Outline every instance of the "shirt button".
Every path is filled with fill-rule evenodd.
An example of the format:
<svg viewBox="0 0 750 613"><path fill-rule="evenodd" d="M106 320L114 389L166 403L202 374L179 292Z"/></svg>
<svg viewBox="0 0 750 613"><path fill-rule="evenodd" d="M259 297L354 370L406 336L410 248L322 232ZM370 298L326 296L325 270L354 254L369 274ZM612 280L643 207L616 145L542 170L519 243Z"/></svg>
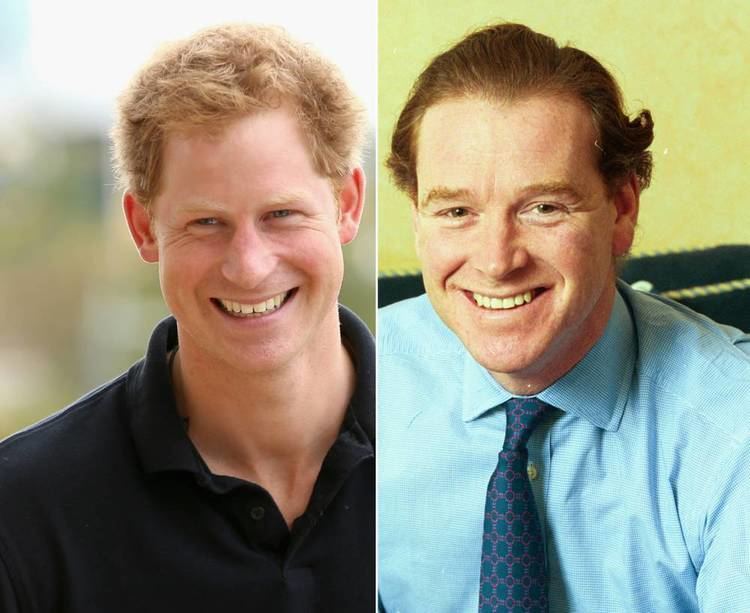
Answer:
<svg viewBox="0 0 750 613"><path fill-rule="evenodd" d="M527 472L529 479L534 480L536 480L538 476L538 472L537 468L534 463L529 463L527 467Z"/></svg>
<svg viewBox="0 0 750 613"><path fill-rule="evenodd" d="M260 506L256 506L251 509L250 515L253 520L260 520L264 517L265 513L265 509Z"/></svg>

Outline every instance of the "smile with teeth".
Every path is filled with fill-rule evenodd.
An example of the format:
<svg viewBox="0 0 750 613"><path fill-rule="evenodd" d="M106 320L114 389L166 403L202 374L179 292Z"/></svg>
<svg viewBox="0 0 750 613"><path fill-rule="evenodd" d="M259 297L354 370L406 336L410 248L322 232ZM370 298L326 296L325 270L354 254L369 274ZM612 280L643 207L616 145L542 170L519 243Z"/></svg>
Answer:
<svg viewBox="0 0 750 613"><path fill-rule="evenodd" d="M474 300L477 305L483 308L495 310L502 310L515 308L522 305L530 303L537 294L532 290L512 296L504 297L491 297L474 292L472 295Z"/></svg>
<svg viewBox="0 0 750 613"><path fill-rule="evenodd" d="M216 301L226 313L236 317L249 317L262 315L276 310L284 303L290 292L286 291L277 295L255 304L247 304L229 300L221 299L217 299Z"/></svg>

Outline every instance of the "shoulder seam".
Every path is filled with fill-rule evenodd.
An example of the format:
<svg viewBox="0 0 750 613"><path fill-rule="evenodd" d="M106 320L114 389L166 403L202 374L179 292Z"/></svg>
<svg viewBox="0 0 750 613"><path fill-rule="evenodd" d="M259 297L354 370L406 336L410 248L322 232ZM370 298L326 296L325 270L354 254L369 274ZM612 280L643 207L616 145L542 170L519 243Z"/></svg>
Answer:
<svg viewBox="0 0 750 613"><path fill-rule="evenodd" d="M0 448L1 448L12 442L20 440L31 434L45 430L50 425L55 424L64 419L69 415L76 413L94 403L106 392L113 389L118 386L123 385L127 386L127 381L129 377L129 370L114 379L96 388L77 400L43 419L11 435L0 442Z"/></svg>
<svg viewBox="0 0 750 613"><path fill-rule="evenodd" d="M706 504L702 511L701 518L704 523L704 529L699 532L702 563L706 553L705 544L705 525L708 520L711 509L717 502L721 488L726 486L727 479L714 478L714 486L711 490L711 495L706 497ZM738 441L736 449L730 450L717 468L716 474L719 476L728 474L725 467L750 449L750 440Z"/></svg>

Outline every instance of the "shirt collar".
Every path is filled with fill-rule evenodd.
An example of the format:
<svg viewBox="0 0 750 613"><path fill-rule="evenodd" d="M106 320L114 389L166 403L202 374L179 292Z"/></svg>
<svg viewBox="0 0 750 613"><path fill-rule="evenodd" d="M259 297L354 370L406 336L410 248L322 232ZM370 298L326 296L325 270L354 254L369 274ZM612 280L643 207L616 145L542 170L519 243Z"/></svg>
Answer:
<svg viewBox="0 0 750 613"><path fill-rule="evenodd" d="M205 471L199 456L187 434L184 422L178 413L168 365L168 353L178 345L176 320L170 316L159 323L152 333L145 357L129 369L127 390L130 428L143 471L150 473L165 471L187 471L202 475ZM354 313L339 304L342 337L355 363L356 375L355 387L340 435L341 442L359 447L361 453L372 454L374 443L374 377L375 351L372 336L366 326Z"/></svg>
<svg viewBox="0 0 750 613"><path fill-rule="evenodd" d="M576 366L546 389L536 395L542 400L564 411L583 418L600 428L612 431L617 430L623 414L634 369L636 348L633 323L627 306L620 293L616 292L613 308L605 331L596 343ZM513 396L494 380L488 371L480 365L466 352L464 362L463 421L476 419Z"/></svg>
<svg viewBox="0 0 750 613"><path fill-rule="evenodd" d="M376 367L375 344L372 334L363 321L354 313L342 305L339 305L339 316L341 324L341 333L342 339L349 352L354 363L356 374L355 388L349 405L350 413L363 432L370 446L373 447L375 443L375 375Z"/></svg>
<svg viewBox="0 0 750 613"><path fill-rule="evenodd" d="M168 352L177 346L177 325L173 317L168 317L160 322L153 331L145 357L131 368L128 378L128 400L131 431L143 469L149 473L161 471L184 470L200 473L201 467L192 444L186 434L184 423L177 410L168 364Z"/></svg>

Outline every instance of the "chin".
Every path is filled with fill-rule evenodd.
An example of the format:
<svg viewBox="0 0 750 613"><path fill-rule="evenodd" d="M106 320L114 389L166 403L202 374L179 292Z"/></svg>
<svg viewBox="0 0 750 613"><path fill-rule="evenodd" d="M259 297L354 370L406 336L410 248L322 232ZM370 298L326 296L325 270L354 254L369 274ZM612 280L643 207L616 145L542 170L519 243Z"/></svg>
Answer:
<svg viewBox="0 0 750 613"><path fill-rule="evenodd" d="M531 369L533 362L525 360L499 360L480 355L472 354L475 360L483 367L492 373L510 376L533 376Z"/></svg>
<svg viewBox="0 0 750 613"><path fill-rule="evenodd" d="M272 371L280 368L291 361L295 354L294 347L284 346L279 342L270 342L225 346L223 351L217 351L212 347L214 358L222 362L231 369L249 374L254 374Z"/></svg>
<svg viewBox="0 0 750 613"><path fill-rule="evenodd" d="M470 345L466 345L469 352L476 361L485 368L494 372L507 373L514 373L528 368L531 362L526 356L513 355L509 355L500 348L501 355L495 348L477 347L473 347Z"/></svg>
<svg viewBox="0 0 750 613"><path fill-rule="evenodd" d="M494 343L477 345L465 342L465 345L472 356L479 364L490 372L515 377L533 377L539 374L542 369L540 365L544 356L546 346L542 349L527 340L523 343L523 339L508 339L498 338Z"/></svg>

